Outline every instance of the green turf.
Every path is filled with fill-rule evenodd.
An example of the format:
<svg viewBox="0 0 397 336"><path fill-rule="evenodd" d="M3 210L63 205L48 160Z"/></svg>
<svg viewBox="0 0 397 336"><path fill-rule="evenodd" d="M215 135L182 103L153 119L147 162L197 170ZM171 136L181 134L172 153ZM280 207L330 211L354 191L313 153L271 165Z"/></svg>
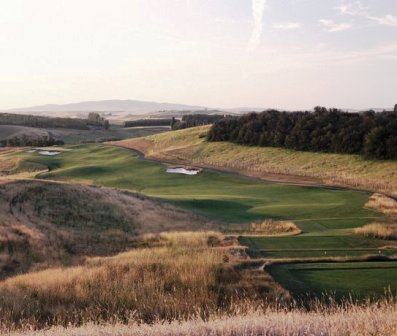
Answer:
<svg viewBox="0 0 397 336"><path fill-rule="evenodd" d="M353 298L362 298L379 297L385 294L389 289L395 294L397 290L397 262L388 262L377 261L373 262L326 263L304 263L271 265L268 269L271 274L283 287L287 289L297 297L304 295L314 295L318 296L326 293L334 295L337 299L348 298L350 294Z"/></svg>
<svg viewBox="0 0 397 336"><path fill-rule="evenodd" d="M23 154L30 160L46 164L52 171L41 178L81 181L87 181L101 185L136 190L152 196L157 196L172 202L183 208L227 222L234 223L249 222L264 218L283 218L297 221L305 232L324 234L332 229L337 231L361 225L380 215L362 208L369 195L358 191L336 190L271 183L264 183L232 175L205 171L196 176L189 176L166 173L163 165L142 160L129 150L99 145L82 145L76 146L56 157L46 157L35 154Z"/></svg>
<svg viewBox="0 0 397 336"><path fill-rule="evenodd" d="M302 258L319 257L342 256L356 256L374 254L391 255L396 251L382 250L376 248L387 245L386 241L364 238L364 237L348 235L339 235L327 236L321 235L317 236L309 235L301 235L294 237L277 237L273 238L249 237L241 237L239 240L242 245L249 247L249 253L251 257L270 258Z"/></svg>

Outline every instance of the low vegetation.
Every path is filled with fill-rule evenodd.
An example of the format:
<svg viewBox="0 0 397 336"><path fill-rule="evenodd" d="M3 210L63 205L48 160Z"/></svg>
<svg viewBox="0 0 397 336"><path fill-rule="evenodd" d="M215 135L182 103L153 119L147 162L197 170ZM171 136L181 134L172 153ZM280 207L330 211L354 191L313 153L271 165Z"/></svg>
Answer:
<svg viewBox="0 0 397 336"><path fill-rule="evenodd" d="M98 126L102 127L104 124L95 119L86 119L70 118L50 117L30 115L18 114L4 113L0 113L0 125L12 125L25 126L39 128L62 128L79 129L84 130L89 128L89 126Z"/></svg>
<svg viewBox="0 0 397 336"><path fill-rule="evenodd" d="M173 130L176 130L188 128L200 126L212 124L224 118L225 116L221 114L193 114L189 115L186 115L182 116L181 120L176 120L174 117L171 122L171 126Z"/></svg>
<svg viewBox="0 0 397 336"><path fill-rule="evenodd" d="M297 225L291 221L275 221L271 219L267 219L269 220L260 221L250 224L250 232L247 234L254 233L252 234L268 235L272 236L273 235L295 235L301 233L301 231Z"/></svg>
<svg viewBox="0 0 397 336"><path fill-rule="evenodd" d="M135 120L127 121L124 122L124 127L139 127L158 126L171 126L172 119L156 119L150 118L148 119L139 119Z"/></svg>

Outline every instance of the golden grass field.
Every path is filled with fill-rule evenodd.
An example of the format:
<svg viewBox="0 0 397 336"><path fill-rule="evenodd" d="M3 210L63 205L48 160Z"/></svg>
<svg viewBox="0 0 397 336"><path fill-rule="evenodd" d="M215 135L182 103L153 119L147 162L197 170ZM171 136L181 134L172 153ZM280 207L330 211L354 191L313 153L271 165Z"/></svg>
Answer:
<svg viewBox="0 0 397 336"><path fill-rule="evenodd" d="M90 322L94 323L125 322L135 323L142 322L149 323L157 321L178 321L199 318L205 319L219 312L234 312L237 306L241 312L249 308L259 295L254 283L244 283L253 280L251 276L244 277L245 270L235 269L232 257L226 262L225 257L229 250L223 246L208 247L208 240L222 239L218 232L175 232L148 235L145 239L149 246L145 248L139 248L110 257L91 257L79 266L64 268L54 268L12 277L0 282L0 302L2 318L0 322L1 331L56 325L78 325Z"/></svg>
<svg viewBox="0 0 397 336"><path fill-rule="evenodd" d="M358 155L348 155L293 151L279 148L241 146L226 142L207 142L204 137L210 126L203 126L151 136L144 138L130 139L112 143L124 147L137 149L150 158L186 164L194 164L209 167L220 168L261 178L279 181L306 183L310 184L322 183L359 188L389 193L397 195L397 161L374 161L366 160Z"/></svg>
<svg viewBox="0 0 397 336"><path fill-rule="evenodd" d="M335 308L321 309L310 312L299 310L288 311L281 309L270 309L264 312L254 312L232 316L214 316L206 321L195 319L187 321L167 323L159 322L152 325L123 324L97 325L89 324L76 328L69 328L57 327L45 331L11 334L15 336L25 335L30 336L42 335L49 336L90 336L94 335L109 336L113 335L124 336L243 336L305 336L309 335L334 336L397 336L396 304L392 302L383 302L378 304L368 305L349 305Z"/></svg>

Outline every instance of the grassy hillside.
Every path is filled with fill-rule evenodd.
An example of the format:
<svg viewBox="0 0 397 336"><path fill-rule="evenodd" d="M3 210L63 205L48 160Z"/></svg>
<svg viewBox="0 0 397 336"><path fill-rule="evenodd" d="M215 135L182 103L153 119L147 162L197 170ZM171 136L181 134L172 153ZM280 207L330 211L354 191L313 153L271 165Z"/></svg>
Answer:
<svg viewBox="0 0 397 336"><path fill-rule="evenodd" d="M350 155L315 153L294 151L278 148L250 147L223 142L210 143L205 141L205 135L210 127L206 126L186 130L175 131L140 139L126 140L114 143L118 145L137 149L143 152L149 157L184 163L194 164L222 168L262 178L289 182L318 183L322 182L335 185L344 185L371 190L384 191L397 194L397 161L373 161L365 160L357 155Z"/></svg>
<svg viewBox="0 0 397 336"><path fill-rule="evenodd" d="M148 248L134 250L111 257L90 258L80 267L58 268L19 276L0 282L0 305L2 309L1 330L8 328L41 327L48 325L78 325L84 322L144 322L180 320L196 317L204 318L217 312L227 312L231 311L241 295L254 300L258 293L251 293L254 289L247 286L248 290L244 291L244 283L235 290L241 278L241 272L224 263L225 250L221 248L209 248L207 244L209 238L220 236L217 232L203 232L199 233L178 233L162 234L158 237L148 237Z"/></svg>
<svg viewBox="0 0 397 336"><path fill-rule="evenodd" d="M0 247L1 251L0 266L0 278L21 272L57 265L69 265L80 261L83 256L110 255L132 247L142 246L142 234L182 229L201 229L211 226L206 221L141 195L104 188L26 180L20 180L15 182L3 181L0 185Z"/></svg>

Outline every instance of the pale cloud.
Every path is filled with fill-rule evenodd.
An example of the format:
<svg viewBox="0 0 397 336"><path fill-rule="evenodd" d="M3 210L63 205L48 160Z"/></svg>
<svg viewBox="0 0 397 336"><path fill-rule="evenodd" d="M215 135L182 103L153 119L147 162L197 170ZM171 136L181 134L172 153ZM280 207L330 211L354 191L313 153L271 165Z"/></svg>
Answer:
<svg viewBox="0 0 397 336"><path fill-rule="evenodd" d="M216 17L215 20L216 23L225 24L234 24L235 22L235 20L231 18L223 17Z"/></svg>
<svg viewBox="0 0 397 336"><path fill-rule="evenodd" d="M338 6L336 8L340 15L347 15L354 16L367 15L367 13L368 7L363 5L362 2L357 0L358 1L344 2Z"/></svg>
<svg viewBox="0 0 397 336"><path fill-rule="evenodd" d="M249 51L247 52L252 52L259 46L261 38L263 26L263 16L265 8L266 2L266 0L252 0L252 13L254 22L254 26L252 31L247 50Z"/></svg>
<svg viewBox="0 0 397 336"><path fill-rule="evenodd" d="M380 17L372 16L368 11L368 7L363 5L361 1L357 0L358 1L345 2L338 6L336 8L340 15L360 16L366 19L374 21L380 25L391 26L397 26L397 17L390 14L385 15Z"/></svg>
<svg viewBox="0 0 397 336"><path fill-rule="evenodd" d="M352 26L350 23L338 23L332 20L324 19L322 19L318 21L324 26L326 31L329 32L337 32L347 30L353 27Z"/></svg>
<svg viewBox="0 0 397 336"><path fill-rule="evenodd" d="M301 24L296 22L288 22L284 23L278 23L273 25L274 30L275 29L284 30L293 30L301 28Z"/></svg>
<svg viewBox="0 0 397 336"><path fill-rule="evenodd" d="M392 26L397 27L397 17L389 14L382 17L376 17L368 16L368 19L372 20L376 22L381 25Z"/></svg>

